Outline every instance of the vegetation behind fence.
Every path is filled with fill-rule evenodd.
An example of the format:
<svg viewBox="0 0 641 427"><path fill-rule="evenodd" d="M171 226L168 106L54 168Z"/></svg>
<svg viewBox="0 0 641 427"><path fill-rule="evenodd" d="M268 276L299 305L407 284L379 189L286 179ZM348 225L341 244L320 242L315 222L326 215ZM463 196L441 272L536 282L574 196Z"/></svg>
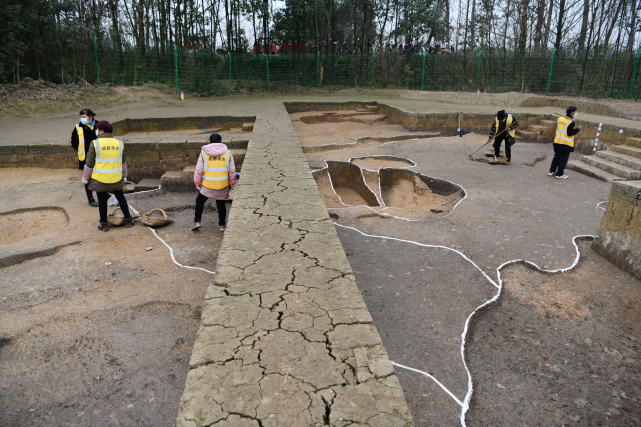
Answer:
<svg viewBox="0 0 641 427"><path fill-rule="evenodd" d="M156 82L173 86L176 90L204 96L256 91L276 90L295 87L337 87L400 88L422 90L501 92L512 91L595 97L640 99L641 95L641 81L638 71L641 52L631 55L629 51L600 53L595 51L581 52L554 49L522 53L502 50L428 54L386 50L363 54L337 53L297 53L272 55L247 53L220 54L207 51L178 50L175 45L171 51L148 50L143 54L136 50L101 49L95 41L93 45L72 56L56 70L37 70L42 78L63 83L83 79L91 83L111 83L125 85L135 85Z"/></svg>

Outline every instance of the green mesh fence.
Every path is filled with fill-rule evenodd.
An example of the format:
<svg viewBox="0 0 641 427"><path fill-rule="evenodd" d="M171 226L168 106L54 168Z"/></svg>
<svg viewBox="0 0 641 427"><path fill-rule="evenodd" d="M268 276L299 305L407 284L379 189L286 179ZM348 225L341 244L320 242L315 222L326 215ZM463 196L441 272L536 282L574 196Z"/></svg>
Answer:
<svg viewBox="0 0 641 427"><path fill-rule="evenodd" d="M639 99L641 95L641 79L638 75L640 53L587 51L579 52L560 50L521 53L499 50L478 50L449 54L407 53L392 51L379 51L365 54L295 53L269 55L248 53L218 54L207 51L173 50L149 50L145 52L107 49L96 43L93 48L75 58L84 58L84 64L74 66L83 70L86 81L130 85L158 83L175 86L176 90L205 96L275 90L285 90L297 87L337 87L400 88L422 90L502 92L511 91L595 97Z"/></svg>

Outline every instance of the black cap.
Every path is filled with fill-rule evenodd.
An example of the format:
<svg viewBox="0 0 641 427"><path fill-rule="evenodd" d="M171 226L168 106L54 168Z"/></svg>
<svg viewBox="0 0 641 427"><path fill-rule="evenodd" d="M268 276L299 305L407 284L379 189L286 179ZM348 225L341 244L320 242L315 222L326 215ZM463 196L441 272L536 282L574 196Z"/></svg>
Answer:
<svg viewBox="0 0 641 427"><path fill-rule="evenodd" d="M223 140L222 139L221 135L217 133L212 133L214 134L211 134L209 139L210 143L219 143Z"/></svg>
<svg viewBox="0 0 641 427"><path fill-rule="evenodd" d="M507 117L507 114L505 110L501 110L497 112L496 117L499 119L503 119Z"/></svg>
<svg viewBox="0 0 641 427"><path fill-rule="evenodd" d="M86 108L81 110L80 109L79 115L84 115L92 117L95 117L96 114L90 109Z"/></svg>
<svg viewBox="0 0 641 427"><path fill-rule="evenodd" d="M575 106L569 106L566 111L566 115L569 116L577 110L577 107Z"/></svg>

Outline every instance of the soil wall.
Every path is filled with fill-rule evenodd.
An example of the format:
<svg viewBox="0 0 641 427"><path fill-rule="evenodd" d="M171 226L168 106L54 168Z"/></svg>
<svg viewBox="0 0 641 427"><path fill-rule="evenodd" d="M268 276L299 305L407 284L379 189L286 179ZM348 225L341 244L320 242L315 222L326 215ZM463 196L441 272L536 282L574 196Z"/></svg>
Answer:
<svg viewBox="0 0 641 427"><path fill-rule="evenodd" d="M610 192L607 211L603 218L599 228L597 239L593 242L593 248L616 265L640 278L641 278L641 181L613 182Z"/></svg>
<svg viewBox="0 0 641 427"><path fill-rule="evenodd" d="M168 142L166 143L125 143L125 150L131 179L136 179L150 177L159 177L165 172L171 170L181 170L185 167L195 165L203 142L184 142L180 143ZM15 167L34 167L58 169L77 167L77 156L71 146L55 145L24 145L20 146L0 146L0 168ZM234 141L227 144L231 149L238 171L241 167L246 153L247 141Z"/></svg>

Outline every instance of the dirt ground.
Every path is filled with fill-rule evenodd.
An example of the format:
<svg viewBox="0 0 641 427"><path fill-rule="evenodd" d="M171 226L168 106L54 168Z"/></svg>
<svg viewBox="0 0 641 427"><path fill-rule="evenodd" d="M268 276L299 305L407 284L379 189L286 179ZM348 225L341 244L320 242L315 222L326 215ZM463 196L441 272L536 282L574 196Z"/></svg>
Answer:
<svg viewBox="0 0 641 427"><path fill-rule="evenodd" d="M497 294L495 269L505 261L522 257L550 269L569 266L574 256L573 235L594 233L602 213L595 204L607 198L608 184L574 173L563 189L547 178L548 148L545 144L516 144L513 165L494 166L468 160L466 155L485 141L485 136L470 134L463 137L408 138L386 143L334 147L323 151L306 150L310 165L330 164L329 173L316 170L317 183L331 213L362 292L392 360L435 376L459 402L426 377L403 368L396 369L417 426L458 424L468 379L460 355L461 333L467 318L477 307ZM639 334L637 306L641 295L641 283L594 253L586 242L581 245L584 256L575 273L546 275L520 267L510 267L502 272L507 287L500 303L474 316L466 356L475 390L466 425L633 425L639 422ZM374 171L363 169L363 179L378 198L403 208L365 208L367 200L358 196L360 184L353 187L354 197L345 196L345 186L360 180L359 174L346 167L332 170L331 165L349 161L376 171L392 156L398 173L407 170L461 184L468 196L453 210L460 197L451 201L444 213L409 223L400 219L431 204L424 190L407 179L396 179L386 190ZM333 139L334 120L294 123L301 141L325 142ZM355 141L377 136L386 125L384 117L368 128L353 128L350 137ZM328 178L333 174L350 174L351 180L332 179ZM553 226L548 220L551 214L557 218ZM333 117L329 112L314 117ZM402 218L385 217L389 212Z"/></svg>
<svg viewBox="0 0 641 427"><path fill-rule="evenodd" d="M204 272L182 269L173 264L165 247L144 227L116 228L105 234L96 232L97 210L86 205L78 171L24 169L0 170L0 227L18 227L2 236L0 258L13 260L0 271L0 419L10 425L101 425L114 424L169 425L174 421L206 287L212 276ZM385 156L403 159L391 164L368 159L359 166L400 168L458 184L465 189L466 197L452 208L426 220L410 221L379 215L362 206L345 207L324 183L330 214L338 224L358 229L337 228L361 289L392 360L434 375L461 401L465 396L468 380L460 354L461 334L466 318L475 307L495 295L495 268L509 259L526 258L547 269L569 266L574 257L573 235L595 233L602 214L595 204L607 199L609 185L574 172L565 183L545 176L551 150L543 144L516 144L511 166L493 166L467 160L467 155L486 138L472 133L462 138L412 134L401 127L380 132L388 123L371 112L358 111L369 123L343 119L315 130L313 142L304 145L312 169L323 167L325 160L344 162L363 156ZM544 276L548 285L533 272L519 273L520 266L504 271L507 285L504 301L474 318L467 355L475 389L467 425L513 425L519 413L518 424L638 424L638 334L632 309L639 298L640 284L587 249L583 260L574 274ZM559 112L568 100L527 94L486 94L384 90L372 91L351 90L287 95L180 99L157 88L115 88L117 101L85 105L97 111L100 119L259 114L284 101L325 101L376 100L416 111L493 112L500 108L539 113ZM214 270L220 237L211 209L206 211L204 231L195 235L188 230L194 195L140 194L128 198L136 208L166 207L176 222L158 232L175 249L178 262ZM0 111L1 145L36 143L67 144L80 103L34 101L11 112ZM396 369L417 426L458 424L461 406L428 378L401 368ZM640 102L571 99L572 103L586 102L584 118L639 128ZM527 325L530 347L512 341L510 325ZM364 169L364 181L375 191L376 176ZM575 343L574 357L560 355L567 343ZM508 339L514 350L500 352L499 343ZM325 144L345 143L351 146L315 149ZM24 227L24 222L44 219L43 225ZM559 385L558 394L539 392ZM593 363L592 373L578 364ZM549 371L565 382L544 376ZM632 316L621 322L619 312ZM510 306L510 297L523 306ZM538 287L534 296L526 289ZM455 252L465 254L474 265Z"/></svg>
<svg viewBox="0 0 641 427"><path fill-rule="evenodd" d="M589 243L582 243L582 258L576 270L566 274L549 275L521 266L511 266L503 272L505 287L500 302L478 316L468 351L468 360L475 377L476 391L468 417L469 425L537 425L544 419L555 425L641 425L641 363L639 357L641 338L641 315L638 308L641 303L640 283L630 275L621 271L589 248Z"/></svg>
<svg viewBox="0 0 641 427"><path fill-rule="evenodd" d="M171 261L168 250L141 224L132 228L114 227L107 233L97 232L98 211L87 205L78 171L33 169L0 169L0 201L1 254L15 252L20 255L0 270L0 400L0 419L2 425L173 425L183 389L193 342L199 324L205 291L213 277L208 273L180 268ZM128 195L129 203L141 212L154 207L163 207L176 222L158 230L158 234L172 247L179 262L214 270L222 235L216 227L215 212L206 208L202 232L194 233L189 230L193 215L194 194L147 193ZM39 250L60 243L62 248L45 256L37 256ZM37 254L29 260L28 251L33 251ZM25 195L25 185L31 190Z"/></svg>

